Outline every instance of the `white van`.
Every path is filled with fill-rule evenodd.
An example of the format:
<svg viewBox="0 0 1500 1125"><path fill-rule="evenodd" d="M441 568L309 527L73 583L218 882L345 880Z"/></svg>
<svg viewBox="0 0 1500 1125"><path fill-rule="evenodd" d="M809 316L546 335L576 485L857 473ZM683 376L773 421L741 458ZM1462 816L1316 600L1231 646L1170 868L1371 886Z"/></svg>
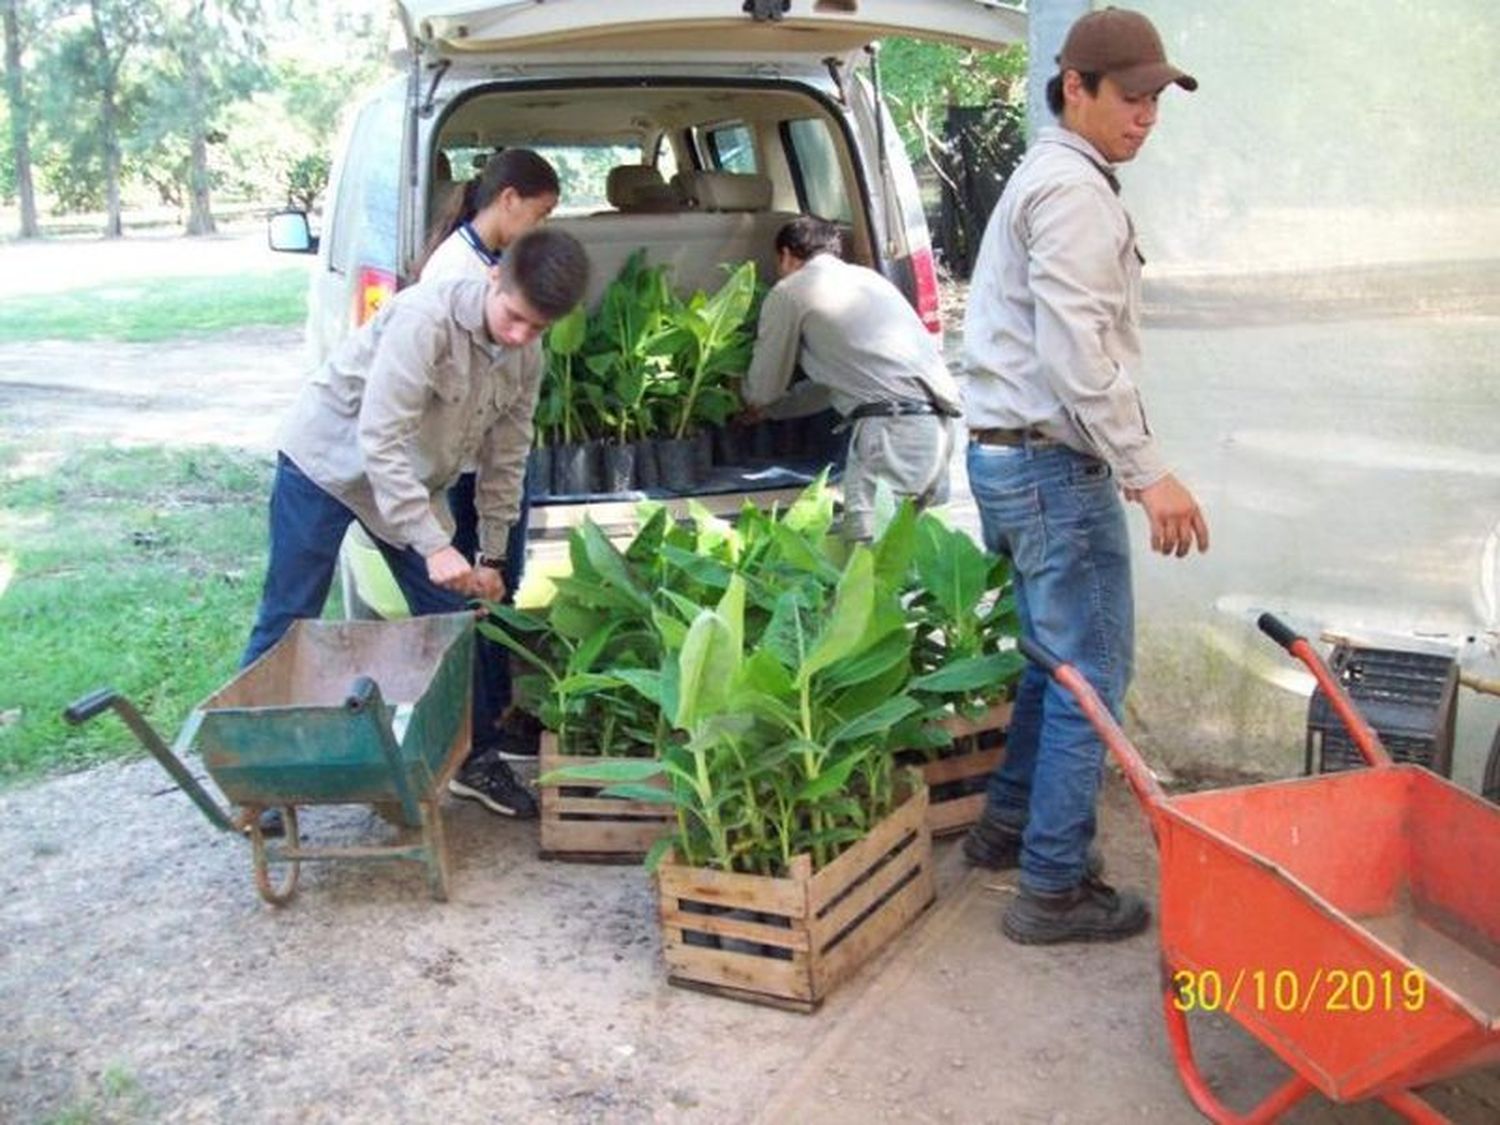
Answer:
<svg viewBox="0 0 1500 1125"><path fill-rule="evenodd" d="M593 302L632 252L644 247L649 264L668 263L678 290L712 289L724 279L723 264L755 259L763 279L774 282L773 236L785 221L806 211L842 225L852 259L882 271L906 293L930 330L941 332L935 264L915 177L879 94L876 39L911 35L997 50L1026 37L1022 12L987 0L669 0L648 5L605 0L502 0L485 6L448 0L400 0L395 7L406 37L405 71L368 97L350 120L334 167L319 240L311 236L305 215L291 211L272 219L272 246L318 253L309 299L308 339L317 361L409 278L437 208L450 188L437 171L446 166L461 181L499 147L535 148L558 168L564 192L551 222L576 234L591 256ZM748 495L761 504L785 496L828 455L829 443L807 442L802 463L779 466L789 472L744 474L728 488L708 489L700 498L716 511L737 511ZM580 516L582 504L555 497L533 508L531 540L559 539ZM593 496L586 507L595 522L625 529L637 497L621 495L615 504Z"/></svg>

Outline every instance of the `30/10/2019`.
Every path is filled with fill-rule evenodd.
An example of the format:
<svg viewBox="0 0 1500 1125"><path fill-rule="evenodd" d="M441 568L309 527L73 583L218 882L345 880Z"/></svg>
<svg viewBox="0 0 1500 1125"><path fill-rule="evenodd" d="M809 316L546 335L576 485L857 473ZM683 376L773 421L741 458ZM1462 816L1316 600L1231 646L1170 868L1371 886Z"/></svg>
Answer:
<svg viewBox="0 0 1500 1125"><path fill-rule="evenodd" d="M1420 970L1316 969L1309 973L1291 969L1240 969L1229 975L1214 969L1175 971L1172 976L1174 1004L1178 1011L1232 1012L1247 1005L1260 1012L1305 1013L1310 1011L1360 1013L1422 1010L1427 998L1425 976Z"/></svg>

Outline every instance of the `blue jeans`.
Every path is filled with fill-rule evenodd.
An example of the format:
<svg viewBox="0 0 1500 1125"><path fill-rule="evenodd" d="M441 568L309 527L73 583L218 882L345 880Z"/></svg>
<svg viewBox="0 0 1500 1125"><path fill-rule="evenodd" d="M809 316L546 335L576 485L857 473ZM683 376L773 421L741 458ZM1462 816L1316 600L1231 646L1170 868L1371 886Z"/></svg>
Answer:
<svg viewBox="0 0 1500 1125"><path fill-rule="evenodd" d="M967 467L987 548L1010 558L1022 631L1079 669L1118 719L1131 673L1133 646L1133 602L1128 541L1122 501L1109 467L1098 459L1056 444L1001 447L969 444ZM1020 885L1033 892L1054 893L1071 889L1083 879L1087 852L1095 833L1095 808L1105 749L1072 696L1035 665L1028 665L1019 687L1003 759L988 784L986 816L1023 832Z"/></svg>
<svg viewBox="0 0 1500 1125"><path fill-rule="evenodd" d="M301 472L284 454L279 454L270 501L270 552L261 602L240 666L246 667L279 640L296 619L320 617L336 570L340 547L349 525L358 519L352 511ZM414 616L468 611L470 602L462 595L435 585L428 577L425 558L413 548L395 548L370 532L370 537L381 552ZM484 686L498 674L477 646L474 669L473 734L476 746L485 741L481 732L493 730L498 715Z"/></svg>

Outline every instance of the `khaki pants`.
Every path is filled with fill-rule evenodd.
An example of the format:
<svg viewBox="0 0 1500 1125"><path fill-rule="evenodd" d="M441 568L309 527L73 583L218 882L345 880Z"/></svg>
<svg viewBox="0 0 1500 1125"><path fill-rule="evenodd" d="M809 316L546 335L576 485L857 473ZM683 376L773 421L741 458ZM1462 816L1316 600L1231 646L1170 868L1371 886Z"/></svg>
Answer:
<svg viewBox="0 0 1500 1125"><path fill-rule="evenodd" d="M921 507L945 503L949 492L949 466L961 420L932 415L861 418L852 425L849 451L843 477L844 514L841 534L848 540L867 540L873 537L876 487L883 480L899 500L910 496Z"/></svg>

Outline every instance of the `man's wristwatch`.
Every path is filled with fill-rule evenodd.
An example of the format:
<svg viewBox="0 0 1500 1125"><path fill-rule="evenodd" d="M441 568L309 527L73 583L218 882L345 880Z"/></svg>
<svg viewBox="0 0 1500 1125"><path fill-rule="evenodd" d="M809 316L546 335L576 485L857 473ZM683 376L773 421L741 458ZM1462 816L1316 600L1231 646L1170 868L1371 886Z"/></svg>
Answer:
<svg viewBox="0 0 1500 1125"><path fill-rule="evenodd" d="M499 556L480 553L476 559L476 565L500 571L505 569L506 561L504 556Z"/></svg>

